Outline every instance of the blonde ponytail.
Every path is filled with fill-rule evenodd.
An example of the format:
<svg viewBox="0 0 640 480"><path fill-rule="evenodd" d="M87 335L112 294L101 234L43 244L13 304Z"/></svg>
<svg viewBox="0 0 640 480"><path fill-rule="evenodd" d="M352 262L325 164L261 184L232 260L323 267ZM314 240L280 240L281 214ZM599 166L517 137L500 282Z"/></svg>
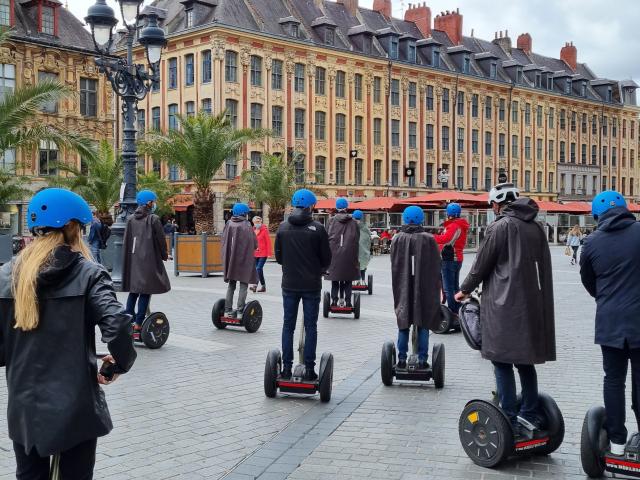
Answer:
<svg viewBox="0 0 640 480"><path fill-rule="evenodd" d="M18 256L14 267L12 282L12 290L14 298L16 327L26 332L37 328L39 321L39 308L37 294L37 281L39 273L51 262L55 249L66 244L74 251L78 252L87 259L93 258L82 239L80 225L76 222L71 222L61 230L54 230L45 235L36 237Z"/></svg>

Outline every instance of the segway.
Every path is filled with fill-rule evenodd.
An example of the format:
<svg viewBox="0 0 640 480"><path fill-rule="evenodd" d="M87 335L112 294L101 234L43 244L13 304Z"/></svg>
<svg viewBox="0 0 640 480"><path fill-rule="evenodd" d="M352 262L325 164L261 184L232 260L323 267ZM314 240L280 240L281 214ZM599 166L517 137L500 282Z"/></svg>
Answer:
<svg viewBox="0 0 640 480"><path fill-rule="evenodd" d="M387 386L392 386L394 377L398 380L420 381L427 382L433 379L435 388L440 389L444 387L445 377L445 347L442 343L437 343L433 346L431 358L432 358L432 365L425 369L420 369L418 360L417 349L417 329L412 325L411 337L412 339L412 354L408 356L406 368L399 369L396 364L396 348L394 342L390 341L383 344L381 358L381 376L383 384Z"/></svg>
<svg viewBox="0 0 640 480"><path fill-rule="evenodd" d="M360 319L360 294L355 292L352 296L352 306L347 306L343 299L339 300L336 306L331 306L331 298L329 292L325 292L323 298L323 317L328 318L330 313L342 315L348 315L353 314L355 319Z"/></svg>
<svg viewBox="0 0 640 480"><path fill-rule="evenodd" d="M245 306L240 318L233 317L225 315L225 299L220 299L214 303L212 310L212 324L218 329L224 329L228 326L244 327L248 333L254 333L258 331L262 322L263 311L260 303L256 300L248 302Z"/></svg>
<svg viewBox="0 0 640 480"><path fill-rule="evenodd" d="M640 478L640 433L634 433L626 443L623 456L612 455L609 450L609 441L607 433L604 427L606 418L606 412L603 406L594 406L587 413L584 420L581 436L581 461L583 469L590 478L601 478L606 471L616 474L621 474L633 477Z"/></svg>
<svg viewBox="0 0 640 480"><path fill-rule="evenodd" d="M165 344L168 339L170 332L170 325L167 316L161 312L151 312L147 309L147 315L141 326L140 332L132 332L134 343L141 343L150 349L159 349Z"/></svg>
<svg viewBox="0 0 640 480"><path fill-rule="evenodd" d="M353 282L352 285L352 289L353 291L362 292L368 292L368 295L372 295L373 291L373 275L369 274L367 278L367 282L365 283Z"/></svg>
<svg viewBox="0 0 640 480"><path fill-rule="evenodd" d="M299 355L299 363L292 369L292 375L290 379L284 379L281 377L282 365L282 356L280 350L275 349L270 351L267 356L264 374L264 387L265 395L270 398L274 398L279 390L284 393L290 393L306 395L313 395L319 392L321 402L325 403L330 401L332 392L333 374L333 366L334 360L332 354L326 352L322 354L319 368L318 380L314 381L308 381L304 380L305 368L303 359L304 343L304 324L300 329L300 334L298 351Z"/></svg>
<svg viewBox="0 0 640 480"><path fill-rule="evenodd" d="M447 305L441 303L441 320L438 328L432 331L437 334L447 334L453 331L460 331L460 323L458 315L453 312Z"/></svg>

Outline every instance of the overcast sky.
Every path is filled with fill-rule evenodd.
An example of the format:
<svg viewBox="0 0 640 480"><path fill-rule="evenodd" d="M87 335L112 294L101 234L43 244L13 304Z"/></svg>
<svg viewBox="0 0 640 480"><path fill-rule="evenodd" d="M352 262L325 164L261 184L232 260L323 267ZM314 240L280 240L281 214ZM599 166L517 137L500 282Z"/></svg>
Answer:
<svg viewBox="0 0 640 480"><path fill-rule="evenodd" d="M633 78L640 84L640 0L564 0L560 1L538 0L427 0L434 17L443 10L459 8L464 17L463 26L464 34L469 36L473 28L475 36L490 40L494 38L494 31L508 30L514 44L520 33L529 32L533 39L533 50L537 53L558 58L562 46L568 41L573 41L578 50L578 61L587 63L597 76L619 80ZM68 0L69 7L79 18L84 18L88 7L94 0ZM393 0L395 17L401 17L410 2L406 0ZM360 5L371 8L374 0L360 0ZM107 0L110 4L115 5L115 0Z"/></svg>

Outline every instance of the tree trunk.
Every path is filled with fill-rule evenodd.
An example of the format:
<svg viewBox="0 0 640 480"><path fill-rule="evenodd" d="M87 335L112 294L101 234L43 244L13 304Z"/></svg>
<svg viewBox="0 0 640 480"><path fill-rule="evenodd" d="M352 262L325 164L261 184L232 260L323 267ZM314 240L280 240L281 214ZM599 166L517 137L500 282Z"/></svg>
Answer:
<svg viewBox="0 0 640 480"><path fill-rule="evenodd" d="M276 208L269 208L269 230L272 232L276 232L281 224L284 220L284 210Z"/></svg>
<svg viewBox="0 0 640 480"><path fill-rule="evenodd" d="M214 233L213 210L213 202L210 200L206 201L194 201L194 214L195 226L197 234L204 233Z"/></svg>

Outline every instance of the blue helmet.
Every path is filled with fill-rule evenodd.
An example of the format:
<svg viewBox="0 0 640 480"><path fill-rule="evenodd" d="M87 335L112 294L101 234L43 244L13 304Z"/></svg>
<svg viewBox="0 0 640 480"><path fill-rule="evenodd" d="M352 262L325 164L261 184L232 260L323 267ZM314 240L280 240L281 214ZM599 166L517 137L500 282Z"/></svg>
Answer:
<svg viewBox="0 0 640 480"><path fill-rule="evenodd" d="M403 211L402 218L404 224L408 224L421 225L424 220L424 211L420 207L416 206L409 206Z"/></svg>
<svg viewBox="0 0 640 480"><path fill-rule="evenodd" d="M250 211L250 209L248 205L244 203L236 203L233 207L232 212L233 216L243 216L247 215Z"/></svg>
<svg viewBox="0 0 640 480"><path fill-rule="evenodd" d="M49 228L60 229L73 220L78 222L83 225L90 223L92 220L92 212L86 201L79 195L71 191L59 188L48 188L37 193L31 200L28 206L27 217L28 228L33 232L37 229L45 229Z"/></svg>
<svg viewBox="0 0 640 480"><path fill-rule="evenodd" d="M138 193L136 197L137 203L139 206L144 205L148 204L146 203L157 201L157 197L156 193L150 190L143 190L139 192Z"/></svg>
<svg viewBox="0 0 640 480"><path fill-rule="evenodd" d="M602 192L595 197L592 202L592 213L595 219L610 209L617 207L627 207L627 205L623 195L616 191L609 190Z"/></svg>
<svg viewBox="0 0 640 480"><path fill-rule="evenodd" d="M314 193L307 189L298 189L294 194L292 198L292 206L296 208L309 208L317 203L317 199Z"/></svg>
<svg viewBox="0 0 640 480"><path fill-rule="evenodd" d="M455 218L460 217L461 213L461 206L457 203L451 203L449 204L448 204L446 209L446 213L448 217L453 217Z"/></svg>
<svg viewBox="0 0 640 480"><path fill-rule="evenodd" d="M346 198L342 197L336 200L335 208L338 210L346 210L349 206L348 200Z"/></svg>
<svg viewBox="0 0 640 480"><path fill-rule="evenodd" d="M363 217L363 212L360 210L355 210L352 215L352 217L356 220L361 220Z"/></svg>

